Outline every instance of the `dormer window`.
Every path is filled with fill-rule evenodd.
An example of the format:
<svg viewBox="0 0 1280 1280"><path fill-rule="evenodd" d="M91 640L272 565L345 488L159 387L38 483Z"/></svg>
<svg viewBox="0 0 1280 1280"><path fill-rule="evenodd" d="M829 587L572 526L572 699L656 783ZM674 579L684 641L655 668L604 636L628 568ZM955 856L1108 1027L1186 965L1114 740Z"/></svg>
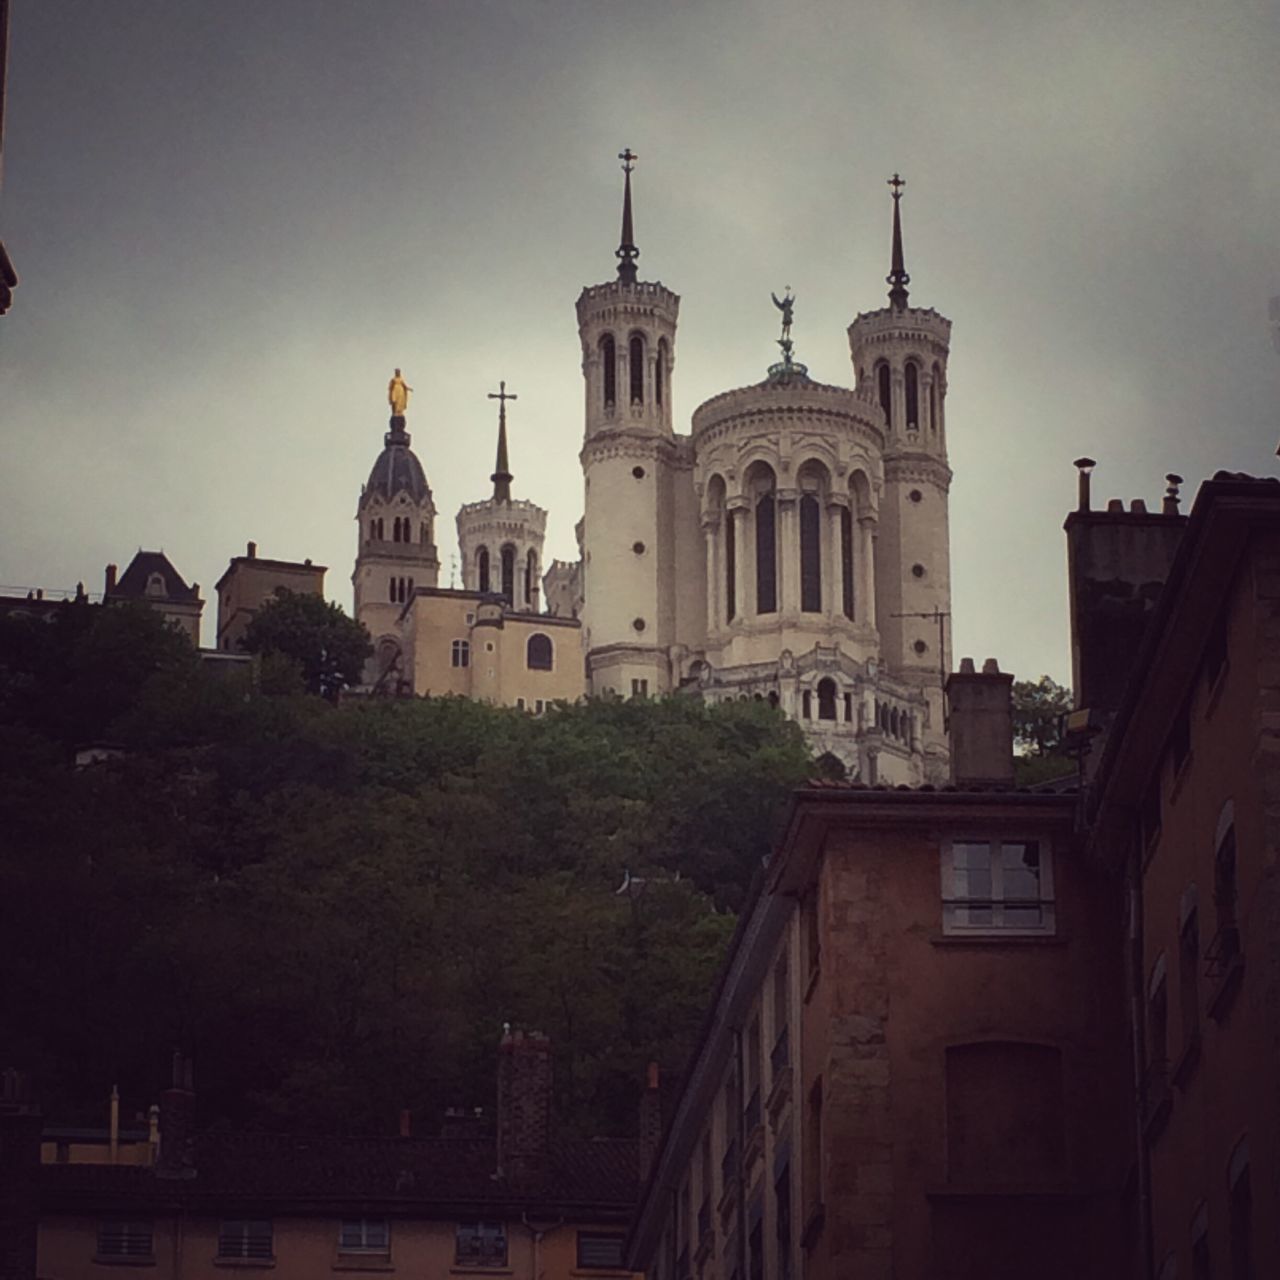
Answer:
<svg viewBox="0 0 1280 1280"><path fill-rule="evenodd" d="M162 597L167 594L163 575L159 573L151 573L148 578L145 590L145 594L149 596Z"/></svg>

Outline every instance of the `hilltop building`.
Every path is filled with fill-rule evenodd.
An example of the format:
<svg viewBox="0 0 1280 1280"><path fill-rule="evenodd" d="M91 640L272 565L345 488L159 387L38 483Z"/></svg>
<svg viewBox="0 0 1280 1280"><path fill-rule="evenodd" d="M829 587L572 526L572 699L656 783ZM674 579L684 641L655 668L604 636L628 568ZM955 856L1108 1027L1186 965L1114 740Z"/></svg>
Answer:
<svg viewBox="0 0 1280 1280"><path fill-rule="evenodd" d="M217 626L215 648L223 652L240 653L240 644L254 615L262 605L284 591L323 596L326 567L315 565L308 558L300 563L258 557L256 543L250 541L243 556L233 557L215 586L217 598Z"/></svg>
<svg viewBox="0 0 1280 1280"><path fill-rule="evenodd" d="M581 621L579 637L555 637L556 665L564 677L553 697L658 695L683 690L710 700L766 699L800 722L820 753L829 753L855 778L908 783L943 780L947 766L943 684L949 665L950 588L945 404L951 323L932 309L910 306L900 210L903 183L894 175L889 306L857 315L848 328L854 387L820 384L794 356L791 296L775 301L783 313L782 357L757 384L723 392L696 409L688 434L677 432L671 403L680 298L663 284L638 278L629 151L625 153L622 231L615 279L583 288L576 307L585 389L583 468L585 512L577 527L580 560L554 562L539 581L546 513L529 501L512 499L503 384L493 495L463 507L457 518L464 591L500 601L504 627L514 627L527 648L547 617ZM358 504L360 539L355 571L356 615L368 625L378 650L367 684L389 692L459 691L457 646L472 648L480 601L459 610L439 584L430 487L398 411ZM482 682L466 691L512 703L530 696L522 680L509 679L499 694ZM519 657L494 667L518 671Z"/></svg>
<svg viewBox="0 0 1280 1280"><path fill-rule="evenodd" d="M194 648L199 648L199 631L204 602L199 596L199 584L188 585L162 551L139 550L122 575L117 576L117 566L109 564L105 571L104 604L131 601L145 604L186 636Z"/></svg>

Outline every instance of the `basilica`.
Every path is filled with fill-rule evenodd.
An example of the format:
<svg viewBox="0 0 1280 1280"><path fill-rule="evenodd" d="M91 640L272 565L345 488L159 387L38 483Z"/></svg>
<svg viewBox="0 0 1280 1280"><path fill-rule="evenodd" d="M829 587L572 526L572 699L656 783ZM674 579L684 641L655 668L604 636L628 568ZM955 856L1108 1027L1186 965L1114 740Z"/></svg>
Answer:
<svg viewBox="0 0 1280 1280"><path fill-rule="evenodd" d="M583 288L576 305L585 387L584 514L577 526L579 559L542 566L546 511L512 495L504 385L497 394L499 426L492 494L457 513L462 588L440 587L435 502L406 426L408 391L398 373L390 386L391 424L359 499L354 608L376 643L366 682L371 692L472 695L538 712L553 701L585 695L648 696L683 691L711 700L764 699L800 723L817 753L835 757L851 778L894 784L941 783L949 771L942 691L949 669L950 582L945 398L950 322L933 309L910 305L901 229L902 180L891 179L893 220L888 306L857 314L848 328L853 387L817 383L791 353L791 298L775 299L784 319L780 359L757 384L724 391L697 407L686 433L673 423L672 396L680 297L662 284L639 277L631 201L632 154L625 151L622 226L615 278Z"/></svg>

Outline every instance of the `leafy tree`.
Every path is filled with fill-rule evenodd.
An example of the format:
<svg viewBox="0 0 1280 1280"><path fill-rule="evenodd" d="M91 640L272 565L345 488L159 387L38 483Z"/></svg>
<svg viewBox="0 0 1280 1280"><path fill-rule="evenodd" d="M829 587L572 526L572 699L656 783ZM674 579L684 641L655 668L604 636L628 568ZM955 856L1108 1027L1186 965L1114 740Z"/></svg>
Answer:
<svg viewBox="0 0 1280 1280"><path fill-rule="evenodd" d="M267 660L276 654L295 663L306 691L333 700L342 689L358 683L365 661L372 655L373 646L366 628L359 621L349 618L337 604L310 593L296 593L281 589L274 599L263 605L251 621L241 642L245 651L263 655Z"/></svg>
<svg viewBox="0 0 1280 1280"><path fill-rule="evenodd" d="M1072 696L1069 689L1056 683L1046 674L1037 681L1017 681L1012 688L1014 734L1016 743L1026 751L1041 756L1057 752L1061 744L1060 720L1063 715L1071 710Z"/></svg>

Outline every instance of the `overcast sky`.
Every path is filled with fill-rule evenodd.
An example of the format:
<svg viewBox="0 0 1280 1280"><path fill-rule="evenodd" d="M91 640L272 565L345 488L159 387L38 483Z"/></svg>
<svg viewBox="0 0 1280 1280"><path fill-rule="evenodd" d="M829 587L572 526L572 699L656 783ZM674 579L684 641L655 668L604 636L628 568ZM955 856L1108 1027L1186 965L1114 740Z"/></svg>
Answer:
<svg viewBox="0 0 1280 1280"><path fill-rule="evenodd" d="M891 216L886 177L900 170L911 299L954 320L948 410L955 649L1024 675L1069 678L1062 518L1074 501L1073 457L1099 458L1094 494L1157 502L1170 469L1194 484L1220 467L1273 475L1280 428L1280 360L1267 325L1268 297L1280 292L1280 10L1273 0L1005 2L813 0L14 0L0 229L22 280L0 328L0 585L100 590L104 564L159 546L205 593L249 538L268 556L326 563L329 595L349 609L356 500L387 426L386 381L398 364L415 390L408 424L436 495L442 584L449 585L456 507L490 491L498 379L520 394L510 416L514 492L550 508L547 555L570 556L581 500L582 399L574 302L582 286L612 278L621 192L616 152L632 146L641 279L658 279L683 297L673 389L678 430L704 398L760 378L777 351L772 290L796 290L796 353L821 381L852 382L845 329L857 312L884 306Z"/></svg>

